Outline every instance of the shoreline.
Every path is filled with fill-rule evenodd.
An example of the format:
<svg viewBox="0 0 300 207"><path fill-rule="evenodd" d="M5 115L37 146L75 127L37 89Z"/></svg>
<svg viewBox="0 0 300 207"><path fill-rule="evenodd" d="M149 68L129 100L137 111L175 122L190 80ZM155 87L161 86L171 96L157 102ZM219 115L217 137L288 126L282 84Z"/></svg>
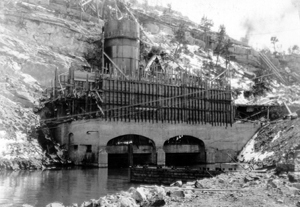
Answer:
<svg viewBox="0 0 300 207"><path fill-rule="evenodd" d="M122 207L157 206L184 206L188 207L205 206L209 207L222 206L276 206L296 206L300 198L300 192L295 183L290 182L287 173L276 175L274 171L269 171L261 173L245 171L239 172L231 172L219 175L215 177L184 183L180 181L174 183L173 187L152 185L141 185L135 188L131 187L128 191L123 191L110 195L103 196L98 199L92 199L79 204L73 204L73 206L91 207L92 206L106 206L111 207L115 206ZM66 205L58 203L50 203L45 207L62 207Z"/></svg>

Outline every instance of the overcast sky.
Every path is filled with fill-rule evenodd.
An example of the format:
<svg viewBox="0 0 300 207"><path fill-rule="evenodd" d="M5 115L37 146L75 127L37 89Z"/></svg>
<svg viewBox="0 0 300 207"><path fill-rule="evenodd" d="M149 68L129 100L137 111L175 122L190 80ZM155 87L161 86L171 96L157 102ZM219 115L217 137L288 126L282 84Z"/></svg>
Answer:
<svg viewBox="0 0 300 207"><path fill-rule="evenodd" d="M286 49L296 44L300 46L300 17L296 2L300 2L300 0L147 0L151 3L166 4L171 3L173 9L182 12L182 14L187 16L193 21L199 23L203 14L215 22L214 30L218 30L220 24L224 24L229 35L234 38L239 39L245 36L248 32L250 40L249 44L255 48L272 47L270 40L272 36L276 36L279 40L278 45L278 49L282 48Z"/></svg>

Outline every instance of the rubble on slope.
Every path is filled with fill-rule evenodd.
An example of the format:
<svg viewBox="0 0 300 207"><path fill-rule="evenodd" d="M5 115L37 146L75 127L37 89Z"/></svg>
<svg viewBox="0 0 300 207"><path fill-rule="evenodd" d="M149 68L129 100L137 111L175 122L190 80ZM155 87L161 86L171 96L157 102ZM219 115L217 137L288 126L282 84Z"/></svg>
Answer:
<svg viewBox="0 0 300 207"><path fill-rule="evenodd" d="M262 162L264 166L273 166L278 165L281 163L291 163L293 159L295 150L299 149L300 145L299 139L300 135L300 120L296 119L292 120L287 119L285 120L280 120L272 122L262 127L253 137L244 148L240 154L238 158L242 161L255 163L258 162Z"/></svg>

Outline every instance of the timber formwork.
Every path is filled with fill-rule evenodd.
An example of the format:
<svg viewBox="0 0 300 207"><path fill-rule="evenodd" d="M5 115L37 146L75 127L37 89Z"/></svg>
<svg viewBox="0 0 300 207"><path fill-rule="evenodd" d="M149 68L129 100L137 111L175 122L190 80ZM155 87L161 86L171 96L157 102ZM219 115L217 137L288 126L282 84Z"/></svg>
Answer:
<svg viewBox="0 0 300 207"><path fill-rule="evenodd" d="M231 123L231 108L230 93L216 88L209 88L207 83L196 85L195 81L188 85L178 85L180 86L157 83L151 83L136 81L105 79L103 83L103 87L105 104L103 105L104 111L106 111L104 118L109 120L134 121L164 122L175 123L182 123L184 122L189 124L204 123L210 123L216 125L224 123Z"/></svg>
<svg viewBox="0 0 300 207"><path fill-rule="evenodd" d="M203 81L201 77L188 75L185 73L169 74L158 72L153 72L149 75L141 74L129 78L124 76L119 76L115 73L76 71L70 70L69 75L55 75L54 86L51 91L51 98L46 106L50 108L51 114L45 121L59 123L63 121L70 121L80 119L101 118L108 121L143 122L159 122L196 124L231 125L233 121L233 113L231 97L231 91L228 85L223 86L219 83Z"/></svg>

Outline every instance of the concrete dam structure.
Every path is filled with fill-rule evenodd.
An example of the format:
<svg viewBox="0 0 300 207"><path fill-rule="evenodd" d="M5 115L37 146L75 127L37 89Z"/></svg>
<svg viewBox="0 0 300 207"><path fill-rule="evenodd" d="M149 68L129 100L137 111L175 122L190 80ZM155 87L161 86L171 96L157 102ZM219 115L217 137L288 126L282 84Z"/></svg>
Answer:
<svg viewBox="0 0 300 207"><path fill-rule="evenodd" d="M257 130L261 126L250 123L235 123L230 127L206 125L192 125L185 123L180 124L143 122L106 121L101 118L81 120L60 124L56 131L56 137L61 144L67 146L70 158L78 164L92 164L99 167L116 166L125 166L141 164L166 165L179 165L183 166L210 163L223 163L230 162L244 146ZM131 150L133 158L130 159ZM133 159L133 163L129 162Z"/></svg>
<svg viewBox="0 0 300 207"><path fill-rule="evenodd" d="M102 41L102 68L95 70L75 70L71 67L68 74L55 74L53 87L49 91L49 100L45 105L42 121L47 125L59 143L67 150L69 159L78 164L84 164L102 167L119 167L137 165L178 165L182 166L212 163L223 163L231 161L254 134L260 126L250 123L234 123L234 112L232 102L230 85L222 82L204 79L201 74L193 74L185 70L168 70L157 62L144 68L139 66L139 29L135 22L128 20L114 20L107 24Z"/></svg>

